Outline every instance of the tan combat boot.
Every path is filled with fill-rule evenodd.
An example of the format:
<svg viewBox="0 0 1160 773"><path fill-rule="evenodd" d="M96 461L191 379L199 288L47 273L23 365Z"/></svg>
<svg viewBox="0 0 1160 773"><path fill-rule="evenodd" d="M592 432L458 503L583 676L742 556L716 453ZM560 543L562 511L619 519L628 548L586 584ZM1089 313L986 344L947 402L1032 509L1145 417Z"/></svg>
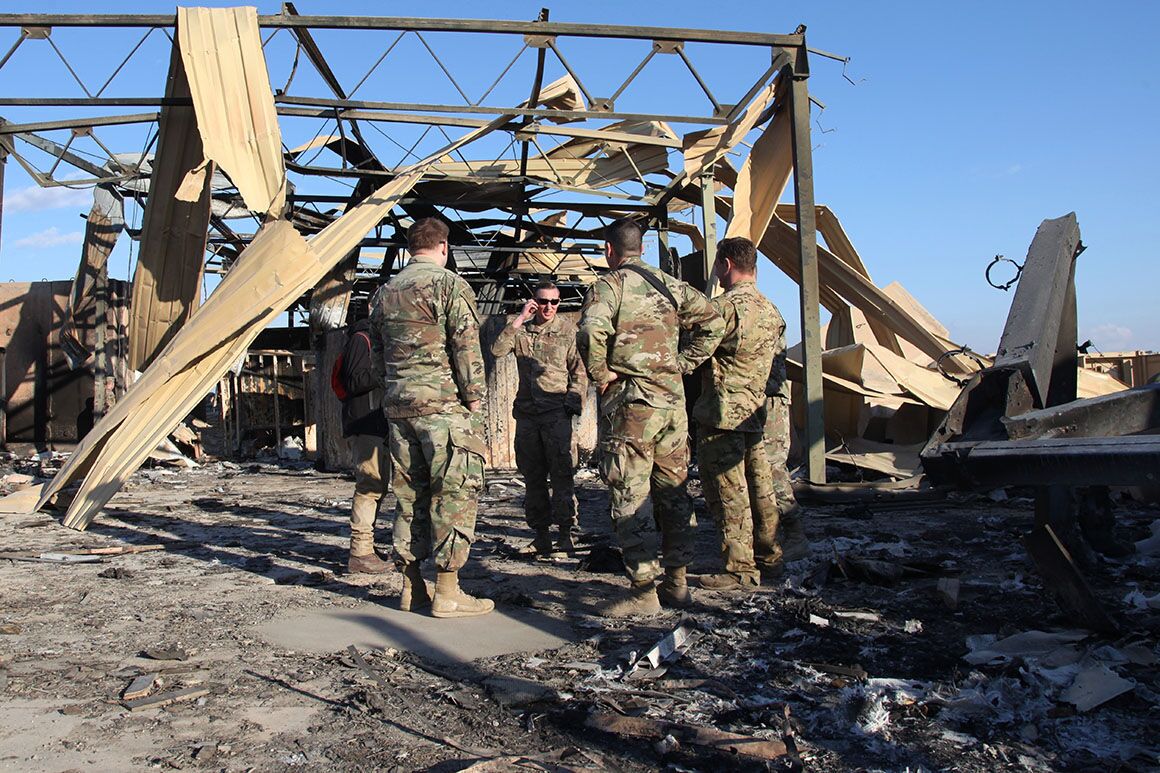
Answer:
<svg viewBox="0 0 1160 773"><path fill-rule="evenodd" d="M633 582L626 596L601 608L599 614L604 617L617 618L640 616L650 616L659 614L662 610L653 580L640 582Z"/></svg>
<svg viewBox="0 0 1160 773"><path fill-rule="evenodd" d="M432 605L432 600L426 584L421 575L419 563L415 562L402 566L403 583L400 598L400 610L405 611L417 611Z"/></svg>
<svg viewBox="0 0 1160 773"><path fill-rule="evenodd" d="M559 528L559 535L556 541L555 547L555 551L562 553L571 554L575 551L575 546L570 526L562 524Z"/></svg>
<svg viewBox="0 0 1160 773"><path fill-rule="evenodd" d="M528 544L522 547L518 551L519 555L526 556L547 555L551 553L553 549L553 542L549 528L537 529L535 538Z"/></svg>
<svg viewBox="0 0 1160 773"><path fill-rule="evenodd" d="M439 618L452 618L478 616L491 612L494 608L494 602L488 599L476 598L465 593L458 587L458 571L438 571L434 598L432 604L432 616Z"/></svg>
<svg viewBox="0 0 1160 773"><path fill-rule="evenodd" d="M384 574L390 572L393 567L390 563L383 561L375 552L369 554L357 556L352 553L349 557L347 569L348 573L353 574Z"/></svg>
<svg viewBox="0 0 1160 773"><path fill-rule="evenodd" d="M699 583L702 588L718 591L728 591L751 592L760 584L756 577L744 576L728 572L718 574L704 575L699 578Z"/></svg>
<svg viewBox="0 0 1160 773"><path fill-rule="evenodd" d="M809 557L811 553L810 543L804 531L799 507L795 507L781 517L779 535L784 561L790 562Z"/></svg>
<svg viewBox="0 0 1160 773"><path fill-rule="evenodd" d="M688 587L686 567L666 567L665 574L657 588L657 595L662 605L668 607L684 608L692 605L692 597Z"/></svg>

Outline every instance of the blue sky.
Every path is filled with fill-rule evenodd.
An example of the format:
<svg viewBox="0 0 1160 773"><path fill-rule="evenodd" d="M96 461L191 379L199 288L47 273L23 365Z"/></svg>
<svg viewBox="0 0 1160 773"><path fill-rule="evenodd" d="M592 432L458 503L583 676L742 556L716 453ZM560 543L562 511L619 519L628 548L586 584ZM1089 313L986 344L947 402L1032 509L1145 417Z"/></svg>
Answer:
<svg viewBox="0 0 1160 773"><path fill-rule="evenodd" d="M550 5L552 20L789 32L804 22L810 46L852 57L844 80L840 63L814 57L810 89L828 108L814 117L816 199L835 210L878 284L900 281L949 328L954 338L980 351L993 351L1012 297L985 284L982 271L995 253L1022 260L1040 220L1076 211L1087 247L1078 268L1080 339L1089 338L1103 351L1158 347L1154 252L1160 234L1155 183L1160 174L1160 68L1152 53L1160 6L1144 3L1027 2L1023 3L718 3L522 2L329 3L299 0L301 13L399 14L532 20L542 5ZM71 277L76 268L89 193L64 190L40 191L12 160L8 161L0 259L0 281ZM0 94L59 94L69 76L58 60L45 59L43 47L19 51L0 72ZM152 40L110 93L160 95L168 60L162 40ZM386 68L359 91L366 99L403 100L446 85L414 58L414 68L401 80ZM114 57L61 29L53 37L88 79L99 81L115 67ZM365 47L335 47L321 34L320 44L347 84L382 52L383 38L368 39ZM478 93L501 66L499 49L448 53ZM172 5L120 2L102 9L57 2L23 5L36 12L171 12ZM767 267L760 284L783 309L796 338L796 287ZM627 54L594 69L616 83L640 56ZM110 262L113 276L127 278L133 258L124 240ZM722 61L703 64L710 83L727 82L735 62ZM145 141L140 129L111 134L129 151ZM10 107L3 115L10 120L31 120L31 114ZM7 51L16 31L2 30L0 48ZM277 13L278 3L261 2L260 12ZM654 96L663 105L663 85ZM273 72L276 85L287 73Z"/></svg>

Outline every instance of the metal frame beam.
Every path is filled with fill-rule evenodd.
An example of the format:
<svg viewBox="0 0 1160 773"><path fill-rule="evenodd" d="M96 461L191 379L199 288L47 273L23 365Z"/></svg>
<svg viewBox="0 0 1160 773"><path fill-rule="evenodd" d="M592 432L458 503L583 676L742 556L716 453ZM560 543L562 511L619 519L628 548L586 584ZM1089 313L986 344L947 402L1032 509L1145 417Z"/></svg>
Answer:
<svg viewBox="0 0 1160 773"><path fill-rule="evenodd" d="M805 47L805 39L803 34L770 34L738 31L550 22L542 23L504 20L452 19L428 18L306 15L281 15L258 15L259 26L265 28L289 28L459 32L544 36L610 38L716 43L756 46L783 47ZM173 27L177 18L171 14L0 14L0 27Z"/></svg>
<svg viewBox="0 0 1160 773"><path fill-rule="evenodd" d="M820 296L816 225L816 211L813 184L812 153L810 130L810 104L807 81L809 75L808 56L804 46L797 50L787 73L792 77L790 93L795 206L800 267L799 295L803 353L804 391L806 403L805 447L807 479L814 483L825 483L825 433L821 353Z"/></svg>
<svg viewBox="0 0 1160 773"><path fill-rule="evenodd" d="M716 125L727 124L725 117L614 112L497 106L452 105L429 103L404 103L281 95L274 98L281 111L285 105L304 107L329 108L329 114L320 117L334 118L334 109L443 112L458 114L529 116L538 119L558 119L573 120L604 119L641 122L654 121ZM0 97L0 106L33 107L155 107L192 105L192 99L148 97L82 97L72 98L18 97ZM359 115L360 120L370 117ZM354 116L343 114L348 119ZM540 133L560 133L550 131Z"/></svg>

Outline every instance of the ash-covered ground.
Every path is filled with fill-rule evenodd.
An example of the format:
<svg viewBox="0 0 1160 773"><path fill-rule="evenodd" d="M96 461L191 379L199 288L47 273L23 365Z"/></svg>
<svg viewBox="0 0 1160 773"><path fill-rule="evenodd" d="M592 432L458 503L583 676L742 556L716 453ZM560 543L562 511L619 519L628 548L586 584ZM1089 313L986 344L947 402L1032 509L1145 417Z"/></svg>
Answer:
<svg viewBox="0 0 1160 773"><path fill-rule="evenodd" d="M18 557L0 561L0 768L15 770L131 769L289 770L616 770L805 769L812 770L1160 770L1160 661L1157 657L1160 557L1149 552L1101 564L1087 576L1097 595L1123 626L1120 637L1102 637L1075 630L1044 590L1019 540L1034 521L1030 499L959 496L934 502L806 507L813 557L788 565L782 578L750 595L695 591L696 607L644 621L609 621L595 614L597 603L626 587L610 547L607 492L589 470L578 475L584 547L577 555L528 561L513 552L532 537L521 517L522 486L514 473L491 473L480 511L478 539L462 585L543 630L567 632L563 646L458 662L437 662L394 647L350 652L338 629L330 651L288 649L261 634L273 621L392 605L401 579L344 575L351 478L293 466L212 462L193 470L147 469L137 473L86 533L64 529L52 514L0 516L0 552ZM664 736L626 737L586 727L586 718L599 714L673 722L781 742L788 737L798 753L770 762ZM632 664L682 623L693 644L654 674ZM147 695L185 694L187 700L129 712L121 696L142 674L158 674ZM1120 504L1119 529L1148 550L1156 509ZM699 552L693 573L716 571L716 535L700 499ZM140 545L164 546L147 552L101 555L91 564L51 554ZM956 607L938 590L939 579L960 580ZM470 660L474 642L451 635L446 645ZM8 460L9 472L46 472L31 461ZM390 545L388 495L378 541ZM1117 696L1094 707L1085 706L1103 690Z"/></svg>

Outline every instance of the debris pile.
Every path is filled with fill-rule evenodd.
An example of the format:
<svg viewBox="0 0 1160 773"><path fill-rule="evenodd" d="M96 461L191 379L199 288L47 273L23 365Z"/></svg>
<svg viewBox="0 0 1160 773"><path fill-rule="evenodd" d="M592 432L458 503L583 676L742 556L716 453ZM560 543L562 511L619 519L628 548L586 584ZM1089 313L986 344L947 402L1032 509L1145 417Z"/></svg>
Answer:
<svg viewBox="0 0 1160 773"><path fill-rule="evenodd" d="M1032 501L1014 491L1004 500L964 495L900 507L891 502L811 506L806 523L813 555L790 565L780 581L750 594L698 592L690 614L632 623L599 619L595 607L622 579L589 568L591 546L608 545L606 489L587 475L579 483L581 525L589 538L575 554L528 560L503 547L527 541L518 477L496 474L483 503L474 572L462 582L497 597L506 640L548 630L565 643L480 657L482 642L459 651L433 648L423 632L396 630L391 604L401 581L396 573L369 580L341 573L351 483L342 476L272 464L210 463L194 469L141 470L112 501L101 521L85 533L59 529L40 514L0 518L0 579L8 590L0 607L3 738L26 769L82 763L257 766L278 760L330 768L358 765L421 768L444 762L498 769L517 763L579 770L697 768L746 763L838 771L864 769L1048 770L1111 767L1146 770L1160 764L1160 750L1150 732L1160 696L1159 624L1147 601L1160 595L1154 551L1103 562L1088 575L1094 594L1108 606L1122 603L1122 635L1105 636L1075 629L1055 606L1014 538L1033 522ZM1155 508L1131 503L1122 506L1121 528L1139 544L1154 540ZM698 529L698 572L711 572L715 535L707 523ZM69 717L56 736L21 717ZM126 725L126 714L150 716L152 730ZM370 673L345 648L351 640ZM40 560L46 553L86 560Z"/></svg>

